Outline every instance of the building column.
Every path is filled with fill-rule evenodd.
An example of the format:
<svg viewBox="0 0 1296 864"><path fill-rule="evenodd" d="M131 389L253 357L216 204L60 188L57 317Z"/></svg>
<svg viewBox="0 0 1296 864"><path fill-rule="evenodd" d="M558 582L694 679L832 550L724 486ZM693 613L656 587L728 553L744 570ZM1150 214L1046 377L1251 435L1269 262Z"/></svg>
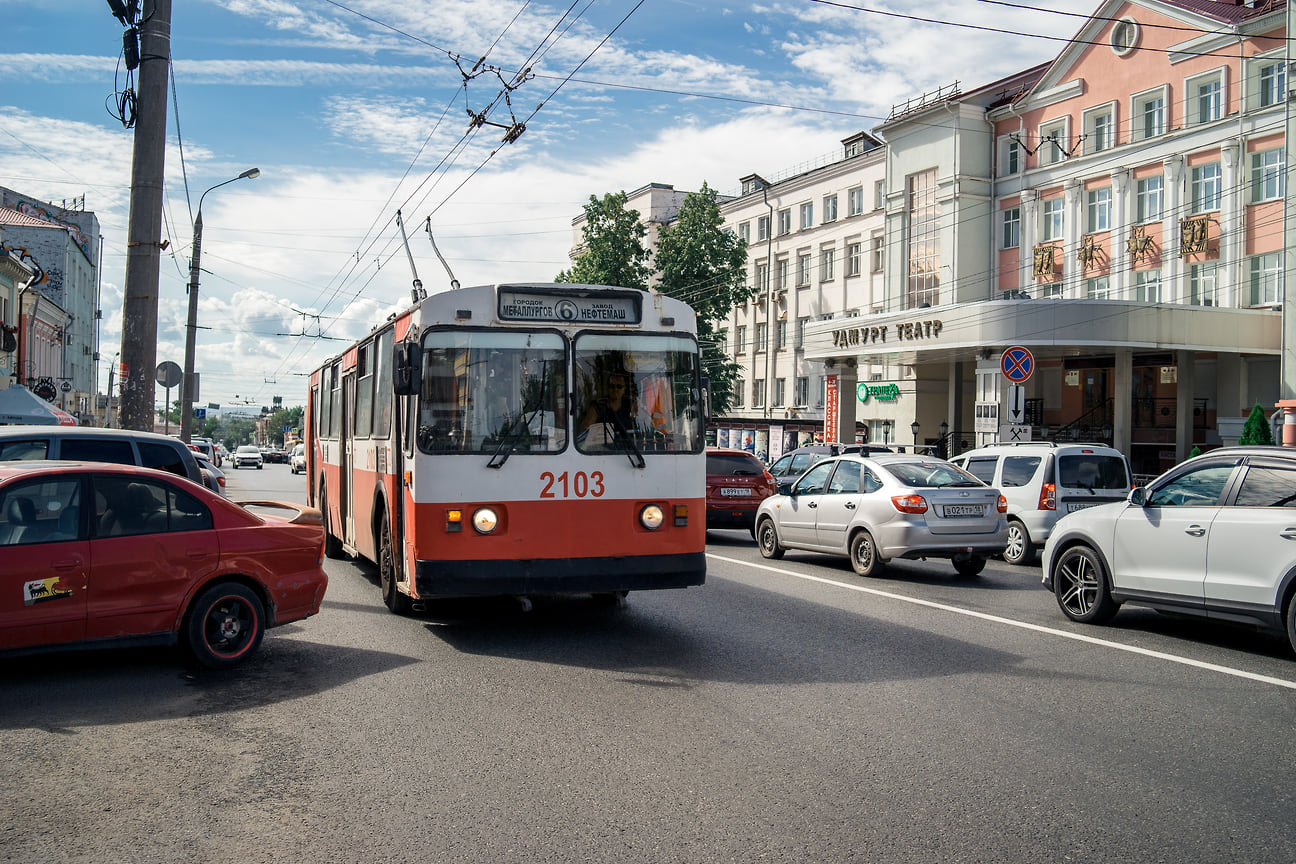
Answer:
<svg viewBox="0 0 1296 864"><path fill-rule="evenodd" d="M1176 463L1187 459L1192 447L1194 380L1195 352L1180 350L1175 352L1177 370L1176 413Z"/></svg>
<svg viewBox="0 0 1296 864"><path fill-rule="evenodd" d="M1080 180L1073 178L1066 181L1064 188L1065 208L1064 240L1062 253L1063 257L1063 299L1085 298L1083 274L1075 255L1079 248L1084 226L1083 186Z"/></svg>
<svg viewBox="0 0 1296 864"><path fill-rule="evenodd" d="M1239 142L1230 140L1221 146L1221 206L1219 214L1219 256L1217 270L1217 305L1236 308L1244 305L1240 296L1242 262L1244 249L1242 219L1244 191L1249 194L1251 184L1245 183Z"/></svg>
<svg viewBox="0 0 1296 864"><path fill-rule="evenodd" d="M1217 417L1224 418L1246 417L1250 409L1244 402L1243 396L1247 393L1245 368L1241 355L1221 353L1217 355L1216 370Z"/></svg>
<svg viewBox="0 0 1296 864"><path fill-rule="evenodd" d="M855 428L858 404L857 390L858 380L858 364L854 357L838 363L833 371L838 375L838 403L836 441L852 445L855 441Z"/></svg>
<svg viewBox="0 0 1296 864"><path fill-rule="evenodd" d="M1132 350L1127 348L1117 348L1114 353L1113 440L1113 447L1128 455L1131 451L1132 437L1132 395L1133 391Z"/></svg>
<svg viewBox="0 0 1296 864"><path fill-rule="evenodd" d="M1186 303L1189 293L1184 280L1184 270L1179 254L1179 227L1176 215L1184 211L1185 192L1183 188L1184 160L1182 156L1174 155L1163 160L1164 187L1161 251L1161 271L1162 301L1170 303Z"/></svg>
<svg viewBox="0 0 1296 864"><path fill-rule="evenodd" d="M1126 253L1125 241L1132 218L1132 211L1129 193L1130 181L1130 173L1128 169L1120 168L1111 172L1112 190L1112 209L1108 249L1109 269L1109 284L1112 297L1123 300L1132 296L1130 289L1132 282L1129 266L1121 266Z"/></svg>
<svg viewBox="0 0 1296 864"><path fill-rule="evenodd" d="M965 363L957 360L951 360L949 364L947 404L944 420L948 423L951 437L956 437L958 433L968 433L964 436L970 441L972 437L970 429L964 429L963 420L965 416L965 404L964 381ZM957 446L949 446L946 452L947 458L955 454Z"/></svg>

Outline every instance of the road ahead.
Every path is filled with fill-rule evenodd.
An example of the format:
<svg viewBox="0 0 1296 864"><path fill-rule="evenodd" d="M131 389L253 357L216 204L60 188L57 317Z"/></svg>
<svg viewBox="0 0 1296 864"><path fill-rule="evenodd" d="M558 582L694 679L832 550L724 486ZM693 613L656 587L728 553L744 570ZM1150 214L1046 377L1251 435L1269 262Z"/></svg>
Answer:
<svg viewBox="0 0 1296 864"><path fill-rule="evenodd" d="M1066 621L1038 584L1038 569L993 564L976 581L957 580L947 562L901 563L880 579L860 580L843 561L793 553L766 563L743 532L712 532L707 586L683 591L632 594L626 610L601 608L583 598L540 600L528 614L509 601L441 603L424 617L394 618L381 605L374 573L353 563L329 561L329 591L320 616L270 633L257 657L236 672L194 673L156 650L60 655L0 661L0 741L7 756L0 786L0 861L704 862L971 861L1290 862L1295 860L1296 661L1280 639L1124 609L1109 628L1083 628ZM229 472L233 498L300 497L305 481L280 464Z"/></svg>

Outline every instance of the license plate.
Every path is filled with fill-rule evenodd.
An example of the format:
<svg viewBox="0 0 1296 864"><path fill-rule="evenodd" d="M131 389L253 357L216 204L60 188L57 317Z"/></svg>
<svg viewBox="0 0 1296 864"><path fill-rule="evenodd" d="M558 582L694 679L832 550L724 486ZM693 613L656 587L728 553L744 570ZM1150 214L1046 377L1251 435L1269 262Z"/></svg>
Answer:
<svg viewBox="0 0 1296 864"><path fill-rule="evenodd" d="M978 517L984 515L984 507L980 505L946 505L943 510L944 517Z"/></svg>
<svg viewBox="0 0 1296 864"><path fill-rule="evenodd" d="M1070 513L1075 512L1097 506L1098 501L1091 503L1067 503L1067 512Z"/></svg>
<svg viewBox="0 0 1296 864"><path fill-rule="evenodd" d="M753 490L749 488L733 488L725 487L720 489L720 493L722 497L749 497L753 495Z"/></svg>

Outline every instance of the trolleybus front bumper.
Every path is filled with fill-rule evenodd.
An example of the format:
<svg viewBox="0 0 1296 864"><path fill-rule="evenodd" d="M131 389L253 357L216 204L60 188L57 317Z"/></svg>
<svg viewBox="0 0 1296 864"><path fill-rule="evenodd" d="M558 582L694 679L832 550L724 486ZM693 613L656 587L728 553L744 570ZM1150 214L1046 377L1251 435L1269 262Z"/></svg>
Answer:
<svg viewBox="0 0 1296 864"><path fill-rule="evenodd" d="M434 561L418 560L414 580L419 598L574 593L594 593L679 588L702 585L705 578L705 552L683 554L566 559Z"/></svg>

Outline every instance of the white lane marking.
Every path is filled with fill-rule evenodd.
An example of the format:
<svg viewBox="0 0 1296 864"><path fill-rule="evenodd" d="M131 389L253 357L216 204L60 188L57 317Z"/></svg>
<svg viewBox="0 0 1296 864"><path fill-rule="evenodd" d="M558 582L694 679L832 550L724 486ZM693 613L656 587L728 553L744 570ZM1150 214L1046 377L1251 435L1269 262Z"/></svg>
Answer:
<svg viewBox="0 0 1296 864"><path fill-rule="evenodd" d="M1296 681L1277 678L1161 652L993 615L932 601L907 596L864 586L845 583L832 579L804 574L764 564L758 564L708 553L708 558L745 567L749 567L867 594L992 622L1067 639L1106 647L1135 654L1289 689L1296 690Z"/></svg>

